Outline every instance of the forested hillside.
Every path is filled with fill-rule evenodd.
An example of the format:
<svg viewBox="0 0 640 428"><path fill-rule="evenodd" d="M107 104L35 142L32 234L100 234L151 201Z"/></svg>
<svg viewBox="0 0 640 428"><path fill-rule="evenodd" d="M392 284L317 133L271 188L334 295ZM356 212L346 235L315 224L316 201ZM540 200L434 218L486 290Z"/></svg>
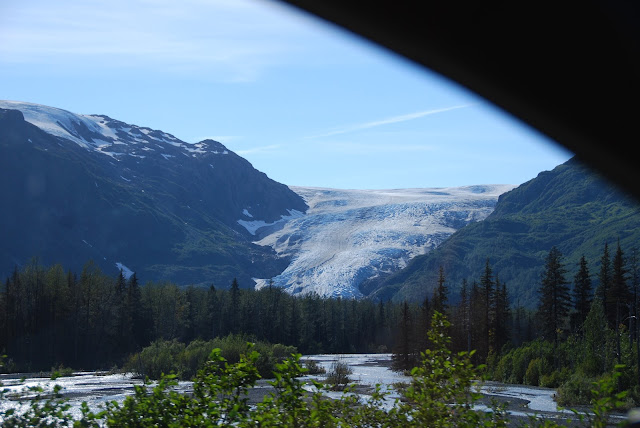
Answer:
<svg viewBox="0 0 640 428"><path fill-rule="evenodd" d="M554 245L565 255L567 271L571 274L577 273L581 256L597 260L604 244L616 245L617 241L628 255L640 240L640 211L636 203L600 177L583 166L574 158L550 171L542 172L534 179L500 196L494 212L483 221L470 224L455 233L435 250L423 256L416 257L405 269L387 278L367 282L366 287L372 290L371 296L385 300L392 298L397 302L406 299L419 302L431 294L437 283L438 268L442 266L447 273L452 292L452 300L457 301L463 280L480 277L488 259L495 275L506 284L512 304L535 307L538 297L537 287L547 254Z"/></svg>

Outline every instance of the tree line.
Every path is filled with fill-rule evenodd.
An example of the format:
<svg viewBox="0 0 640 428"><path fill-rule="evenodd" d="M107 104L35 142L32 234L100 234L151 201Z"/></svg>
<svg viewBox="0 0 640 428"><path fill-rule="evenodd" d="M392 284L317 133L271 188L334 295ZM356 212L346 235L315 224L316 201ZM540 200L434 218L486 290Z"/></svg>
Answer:
<svg viewBox="0 0 640 428"><path fill-rule="evenodd" d="M616 381L616 387L621 391L635 390L629 396L631 400L640 401L640 350L638 310L638 290L640 279L636 249L626 256L619 244L612 256L610 246L605 243L600 260L589 262L583 255L571 276L561 253L556 246L549 251L538 284L532 284L539 292L539 303L536 309L526 309L508 302L518 300L508 295L508 287L493 271L488 259L481 277L475 280L462 282L457 305L447 305L448 288L442 267L432 296L419 305L403 303L400 319L400 330L393 356L394 366L399 369L409 369L417 363L421 351L430 347L425 332L427 322L434 311L445 312L452 321L450 329L452 349L458 351L476 350L474 357L475 363L486 363L489 374L497 380L512 383L525 383L559 388L559 399L566 405L588 403L592 383L613 374L617 365L625 365L624 373Z"/></svg>
<svg viewBox="0 0 640 428"><path fill-rule="evenodd" d="M21 269L16 268L4 282L0 295L0 351L7 355L5 370L20 371L48 370L61 365L78 369L109 369L123 364L129 356L157 340L175 340L187 344L197 339L205 341L229 335L243 335L249 340L295 346L302 353L338 353L390 351L394 344L402 305L397 303L335 298L323 299L316 295L293 297L277 287L270 285L259 290L241 288L235 279L228 288L181 286L168 282L140 284L136 274L126 279L122 272L114 278L105 274L90 260L79 274L66 270L60 265L45 267L35 259Z"/></svg>
<svg viewBox="0 0 640 428"><path fill-rule="evenodd" d="M639 281L637 251L632 250L630 255L626 255L618 244L612 257L609 245L605 244L596 275L592 274L591 264L582 256L577 271L571 279L561 253L556 247L552 248L547 256L539 290L540 294L538 313L539 336L533 341L518 348L506 350L493 363L494 376L500 380L521 382L536 385L558 387L558 400L562 405L582 404L587 400L594 381L612 378L618 369L621 375L615 378L614 386L618 392L628 391L629 405L640 401L640 347L637 318Z"/></svg>
<svg viewBox="0 0 640 428"><path fill-rule="evenodd" d="M228 288L181 286L168 282L140 284L136 274L126 279L122 272L115 278L105 275L92 261L86 264L79 275L58 265L46 267L34 260L8 277L0 293L0 350L9 357L4 368L15 371L46 370L60 365L81 369L111 368L122 365L128 357L157 340L176 340L187 345L197 339L205 341L230 335L243 335L249 340L294 346L303 354L393 351L394 366L408 370L418 362L420 353L431 346L427 337L433 312L445 313L452 324L449 328L452 350L457 351L474 351L474 363L487 363L494 370L503 358L523 346L537 346L537 355L549 355L542 371L560 373L570 359L560 357L567 343L580 343L583 355L590 355L593 377L611 371L616 363L638 366L637 306L639 281L636 252L627 257L618 245L613 255L606 244L598 264L581 257L572 279L557 247L550 250L538 285L540 300L535 310L508 303L518 299L508 295L508 286L494 272L488 259L480 278L462 281L455 304L448 303L451 293L442 267L432 294L421 303L321 298L316 295L294 297L271 284L259 290L241 288L235 279ZM497 377L525 382L525 372L534 357L528 357L518 364L528 366ZM553 382L569 379L567 371ZM592 274L594 264L599 265L597 275ZM529 345L543 342L547 345Z"/></svg>
<svg viewBox="0 0 640 428"><path fill-rule="evenodd" d="M427 296L420 305L404 302L400 315L399 334L393 352L394 367L401 370L407 370L413 367L419 360L421 352L430 347L428 336L430 320L435 312L446 313L452 324L449 333L451 337L451 348L456 351L474 352L473 360L477 363L484 363L490 355L497 354L506 344L521 343L534 337L534 320L531 312L519 307L512 311L509 301L506 283L500 281L499 277L494 274L488 259L482 274L479 279L471 281L463 280L460 290L459 301L452 305L448 304L449 289L443 268L439 268L438 280L431 297Z"/></svg>

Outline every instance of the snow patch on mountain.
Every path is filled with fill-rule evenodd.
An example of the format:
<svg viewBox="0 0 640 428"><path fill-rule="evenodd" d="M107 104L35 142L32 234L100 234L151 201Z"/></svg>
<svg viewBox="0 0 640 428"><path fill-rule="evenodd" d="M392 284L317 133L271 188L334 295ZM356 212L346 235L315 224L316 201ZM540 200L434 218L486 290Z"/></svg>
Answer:
<svg viewBox="0 0 640 428"><path fill-rule="evenodd" d="M304 216L304 213L294 209L287 209L289 215L281 215L280 219L273 222L268 223L262 220L256 220L248 221L241 219L237 220L237 223L244 227L247 231L253 235L256 235L259 230L265 228L269 228L275 226L282 225L288 221ZM253 217L245 208L242 213L242 214L251 218Z"/></svg>
<svg viewBox="0 0 640 428"><path fill-rule="evenodd" d="M24 102L0 100L0 108L17 110L21 111L26 121L55 136L75 143L88 150L93 150L111 157L116 160L121 156L130 156L142 159L138 150L155 150L144 146L153 143L159 148L165 150L163 157L167 160L175 155L165 153L168 146L179 149L185 155L194 157L208 154L229 153L223 145L213 140L206 140L193 144L187 143L168 133L134 125L127 124L103 115L93 115L77 114L58 108Z"/></svg>
<svg viewBox="0 0 640 428"><path fill-rule="evenodd" d="M304 198L309 207L306 214L282 221L279 228L258 240L257 244L272 247L281 257L291 257L292 261L282 274L272 278L274 285L285 289L292 294L317 294L324 297L337 297L356 298L363 297L358 287L366 279L395 272L402 268L414 257L425 253L436 247L453 233L468 223L483 220L493 211L499 195L516 187L511 185L484 185L449 188L380 190L344 190L298 187L290 188ZM257 279L256 289L268 284L268 279ZM248 228L250 221L242 225Z"/></svg>
<svg viewBox="0 0 640 428"><path fill-rule="evenodd" d="M128 280L134 273L132 270L120 262L117 262L116 265L117 269L121 271L122 271L123 275L124 278Z"/></svg>

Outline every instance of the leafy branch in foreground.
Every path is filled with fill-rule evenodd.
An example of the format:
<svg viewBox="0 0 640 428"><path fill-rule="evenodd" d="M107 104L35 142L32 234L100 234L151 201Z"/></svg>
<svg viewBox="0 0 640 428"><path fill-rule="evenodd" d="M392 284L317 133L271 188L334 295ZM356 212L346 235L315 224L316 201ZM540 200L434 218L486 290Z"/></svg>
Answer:
<svg viewBox="0 0 640 428"><path fill-rule="evenodd" d="M593 382L593 388L591 391L592 397L591 401L593 416L589 415L591 420L591 426L595 428L603 428L609 425L609 416L612 411L623 406L628 391L616 392L617 388L617 380L621 375L625 365L616 365L612 374L605 376L597 382Z"/></svg>
<svg viewBox="0 0 640 428"><path fill-rule="evenodd" d="M412 404L405 410L411 417L411 423L417 426L444 427L453 426L478 426L484 423L487 426L506 426L506 412L496 406L491 413L480 412L472 406L481 396L476 390L480 367L474 367L470 360L474 352L462 352L454 354L449 349L450 338L445 334L450 324L442 314L434 312L428 337L432 347L421 354L421 364L412 370L412 382L405 392L405 396Z"/></svg>

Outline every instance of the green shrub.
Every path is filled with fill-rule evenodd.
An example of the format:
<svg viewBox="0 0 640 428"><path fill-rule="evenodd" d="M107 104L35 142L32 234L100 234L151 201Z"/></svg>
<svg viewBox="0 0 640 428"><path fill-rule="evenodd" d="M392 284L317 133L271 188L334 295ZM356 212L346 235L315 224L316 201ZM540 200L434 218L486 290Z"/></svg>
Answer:
<svg viewBox="0 0 640 428"><path fill-rule="evenodd" d="M221 355L229 364L234 364L240 361L242 355L246 354L247 348L247 338L239 335L229 335L222 338L216 338L211 341L214 348L219 348L221 351Z"/></svg>
<svg viewBox="0 0 640 428"><path fill-rule="evenodd" d="M326 378L326 382L329 386L331 390L344 390L348 385L351 380L348 376L352 374L351 368L343 361L339 360L332 364L331 370L327 373Z"/></svg>
<svg viewBox="0 0 640 428"><path fill-rule="evenodd" d="M527 371L524 376L524 382L528 385L538 386L540 382L540 374L542 366L542 360L539 358L535 358L529 362L529 366L527 367Z"/></svg>
<svg viewBox="0 0 640 428"><path fill-rule="evenodd" d="M141 352L134 354L130 357L124 367L126 371L132 372L153 379L158 379L164 374L171 374L169 373L179 374L181 371L180 357L185 347L186 346L175 339L171 341L159 340L152 342L149 346L144 348Z"/></svg>
<svg viewBox="0 0 640 428"><path fill-rule="evenodd" d="M506 415L503 409L494 406L491 412L478 412L473 409L473 403L479 399L480 395L475 389L480 369L472 365L471 360L473 353L462 352L455 354L449 350L450 338L444 333L450 328L450 324L442 314L434 312L428 336L431 346L421 356L421 363L412 370L412 382L403 394L408 403L401 405L400 412L407 414L407 419L401 422L410 426L439 427L478 426L506 426Z"/></svg>
<svg viewBox="0 0 640 428"><path fill-rule="evenodd" d="M512 352L509 352L497 361L495 368L493 370L493 379L502 382L510 383L514 383L511 379L513 372L514 372L513 365L514 360Z"/></svg>
<svg viewBox="0 0 640 428"><path fill-rule="evenodd" d="M587 404L589 403L591 396L591 390L596 379L588 376L581 372L576 372L568 378L568 380L558 387L556 395L556 400L559 405L563 406Z"/></svg>
<svg viewBox="0 0 640 428"><path fill-rule="evenodd" d="M286 359L290 358L292 354L297 354L297 349L293 346L288 346L280 344L272 344L272 353L274 358L280 363Z"/></svg>
<svg viewBox="0 0 640 428"><path fill-rule="evenodd" d="M211 352L215 347L212 341L194 340L185 348L180 357L181 369L180 371L183 378L188 379L192 378L208 359Z"/></svg>
<svg viewBox="0 0 640 428"><path fill-rule="evenodd" d="M314 360L309 359L304 362L304 365L307 370L307 374L312 374L310 375L319 374L325 374L326 372L325 368L318 363L318 362Z"/></svg>
<svg viewBox="0 0 640 428"><path fill-rule="evenodd" d="M525 344L517 348L511 349L505 353L490 367L493 378L499 381L510 383L538 385L542 375L548 374L548 370L549 362L559 354L558 350L554 353L552 344L539 339ZM532 365L532 361L537 359L539 360Z"/></svg>
<svg viewBox="0 0 640 428"><path fill-rule="evenodd" d="M68 377L73 376L73 374L74 370L61 364L56 368L52 368L51 371L51 377L53 378L64 377Z"/></svg>
<svg viewBox="0 0 640 428"><path fill-rule="evenodd" d="M557 388L567 381L571 375L570 371L568 367L564 367L559 370L555 370L549 374L544 374L539 378L539 382L540 386L544 387L553 388Z"/></svg>
<svg viewBox="0 0 640 428"><path fill-rule="evenodd" d="M183 379L192 379L204 365L213 349L220 349L221 357L230 364L234 364L240 361L242 356L247 354L252 349L258 353L258 358L254 363L261 377L272 378L275 365L286 357L297 352L295 347L278 344L273 345L265 342L259 342L249 345L246 337L238 335L230 335L223 338L217 338L209 341L195 340L187 346L175 340L169 341L159 340L154 342L140 352L130 356L124 368L127 371L153 379L159 379L162 374L174 374Z"/></svg>

